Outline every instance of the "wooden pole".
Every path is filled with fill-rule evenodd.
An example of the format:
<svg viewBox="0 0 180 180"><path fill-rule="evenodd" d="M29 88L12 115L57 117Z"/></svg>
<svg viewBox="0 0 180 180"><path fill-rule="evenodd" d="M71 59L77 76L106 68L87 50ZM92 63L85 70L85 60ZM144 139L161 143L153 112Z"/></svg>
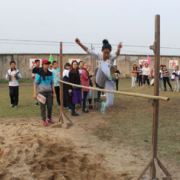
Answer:
<svg viewBox="0 0 180 180"><path fill-rule="evenodd" d="M160 15L156 15L155 18L155 58L154 81L154 94L155 96L159 96L159 75L160 57ZM154 100L153 105L153 119L152 136L152 151L154 161L156 158L157 160L157 152L158 134L158 126L159 108L159 100ZM156 168L154 163L152 163L151 170L151 178L154 179L156 178Z"/></svg>
<svg viewBox="0 0 180 180"><path fill-rule="evenodd" d="M60 117L59 122L62 118L62 123L64 123L63 117L62 113L63 115L63 83L60 82ZM60 42L60 78L62 81L63 77L63 44L64 43Z"/></svg>
<svg viewBox="0 0 180 180"><path fill-rule="evenodd" d="M156 96L144 94L136 93L125 92L112 90L103 89L91 87L84 86L71 83L61 80L56 80L62 83L77 87L87 89L98 91L106 92L111 93L124 95L129 96L140 97L148 99L154 99L166 101L169 101L169 98L168 97Z"/></svg>
<svg viewBox="0 0 180 180"><path fill-rule="evenodd" d="M167 169L166 169L158 158L157 155L158 134L159 107L159 98L154 98L153 101L153 116L152 135L152 163L148 165L143 172L139 177L137 180L140 180L146 172L148 168L147 169L148 166L150 167L150 171L151 179L154 180L158 178L159 180L162 179L160 172L160 168L166 175L166 179L172 180L172 178L170 174ZM154 51L155 58L154 81L154 96L156 97L160 97L159 94L159 75L160 57L160 15L156 15L155 18L155 41L153 45L149 47L151 48L150 49Z"/></svg>

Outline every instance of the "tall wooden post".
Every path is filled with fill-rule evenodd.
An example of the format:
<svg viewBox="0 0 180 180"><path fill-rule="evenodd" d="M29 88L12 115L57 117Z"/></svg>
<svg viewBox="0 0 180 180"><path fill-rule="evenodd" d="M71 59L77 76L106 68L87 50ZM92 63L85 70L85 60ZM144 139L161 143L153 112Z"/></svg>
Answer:
<svg viewBox="0 0 180 180"><path fill-rule="evenodd" d="M152 135L152 158L150 162L145 168L144 170L138 178L137 180L141 180L141 179L148 169L149 167L150 169L150 175L152 180L154 180L158 178L159 176L159 179L162 179L160 169L166 174L168 180L172 180L170 173L167 170L164 166L159 159L157 155L158 136L158 129L159 111L159 100L155 99L153 101L153 116ZM159 75L160 57L160 15L156 15L155 18L155 41L153 46L150 46L150 50L151 48L154 52L155 58L155 62L154 67L155 65L154 74L154 96L159 96Z"/></svg>
<svg viewBox="0 0 180 180"><path fill-rule="evenodd" d="M160 57L160 15L156 15L155 18L155 49L154 54L155 52L154 76L154 94L155 96L159 96L159 75ZM158 127L159 109L159 100L154 100L153 105L153 115L152 140L152 147L153 159L156 159L157 157L157 152L158 134ZM151 177L152 179L156 178L156 169L154 163L153 163L151 167Z"/></svg>

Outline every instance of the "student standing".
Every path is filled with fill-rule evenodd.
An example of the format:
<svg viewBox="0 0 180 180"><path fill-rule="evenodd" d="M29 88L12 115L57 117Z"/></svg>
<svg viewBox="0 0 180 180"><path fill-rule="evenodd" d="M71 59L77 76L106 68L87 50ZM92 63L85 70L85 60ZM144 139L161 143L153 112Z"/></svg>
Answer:
<svg viewBox="0 0 180 180"><path fill-rule="evenodd" d="M35 80L35 77L38 72L40 69L40 61L41 60L37 59L35 61L35 66L32 70L32 79ZM35 106L39 105L38 102L37 98L35 101ZM38 90L37 88L37 92L38 94Z"/></svg>
<svg viewBox="0 0 180 180"><path fill-rule="evenodd" d="M89 79L89 86L92 87L93 87L93 84L91 79L94 75L94 73L93 71L91 75L90 76L91 66L88 66L87 71L88 71ZM93 109L92 103L92 99L89 99L89 109ZM92 90L89 90L88 96L92 97Z"/></svg>
<svg viewBox="0 0 180 180"><path fill-rule="evenodd" d="M54 86L56 94L56 97L57 101L59 107L60 105L60 83L57 81L60 80L60 69L58 67L57 61L53 61L52 65L53 69L50 71L53 73L54 79Z"/></svg>
<svg viewBox="0 0 180 180"><path fill-rule="evenodd" d="M84 67L81 73L81 84L82 86L86 86L89 87L89 74L87 70L88 66L87 63L84 63ZM86 113L90 113L89 112L86 108L86 101L89 90L89 89L82 88L83 94L83 106L82 111Z"/></svg>
<svg viewBox="0 0 180 180"><path fill-rule="evenodd" d="M175 91L179 92L179 81L180 75L179 66L176 66L176 67L172 74L175 76L174 83L174 91Z"/></svg>
<svg viewBox="0 0 180 180"><path fill-rule="evenodd" d="M36 75L34 85L34 99L37 99L37 87L38 85L39 93L40 94L46 98L46 100L45 104L44 104L40 102L41 116L42 116L43 124L44 126L48 126L48 122L49 123L53 124L54 122L52 119L52 101L55 97L54 80L53 73L48 70L50 62L47 60L43 60L42 63L42 67L38 73ZM47 112L48 120L47 122L46 120L46 106L47 104L47 108L48 114Z"/></svg>
<svg viewBox="0 0 180 180"><path fill-rule="evenodd" d="M71 110L70 103L69 104L70 99L69 92L68 93L69 87L70 86L64 83L63 84L63 107L65 108L69 108L69 110ZM70 67L70 63L66 63L64 66L63 77L63 81L69 82L69 77Z"/></svg>
<svg viewBox="0 0 180 180"><path fill-rule="evenodd" d="M163 83L163 65L160 66L159 75L159 90L163 90L162 89L161 83Z"/></svg>
<svg viewBox="0 0 180 180"><path fill-rule="evenodd" d="M139 71L138 75L138 79L139 87L143 85L142 78L142 71L143 73L142 69L142 65L140 65L138 69L138 73Z"/></svg>
<svg viewBox="0 0 180 180"><path fill-rule="evenodd" d="M84 65L83 61L79 61L78 66L79 72L81 76L81 74L83 69L83 65Z"/></svg>
<svg viewBox="0 0 180 180"><path fill-rule="evenodd" d="M163 68L163 77L164 87L164 91L167 91L166 82L167 82L171 90L172 92L173 90L171 84L169 80L169 75L170 75L169 71L166 67L166 65L164 65Z"/></svg>
<svg viewBox="0 0 180 180"><path fill-rule="evenodd" d="M145 86L147 80L147 83L150 89L150 81L149 83L150 77L150 69L148 63L145 63L145 67L143 67L142 71L143 71L142 75L143 73L143 89Z"/></svg>
<svg viewBox="0 0 180 180"><path fill-rule="evenodd" d="M9 92L11 104L12 109L14 107L16 107L18 106L19 96L19 85L18 80L22 78L22 77L18 69L16 69L16 65L15 61L11 61L10 64L11 68L7 71L6 76L6 78L9 82Z"/></svg>
<svg viewBox="0 0 180 180"><path fill-rule="evenodd" d="M81 43L79 39L75 39L76 42L83 50L92 55L97 59L98 59L99 66L96 77L96 81L99 86L104 88L108 90L114 90L114 78L115 74L110 72L113 72L114 68L114 60L120 55L120 51L122 47L122 45L120 42L114 55L110 54L112 49L112 47L107 40L103 40L102 53L103 54L100 54L96 53L89 49ZM106 109L114 104L114 94L112 93L106 93L106 102L103 102L102 104L101 113L104 114Z"/></svg>
<svg viewBox="0 0 180 180"><path fill-rule="evenodd" d="M74 116L79 116L78 112L77 114L75 110L75 105L77 104L81 104L82 100L81 92L81 88L80 88L73 86L69 86L69 94L72 95L72 100L71 104L72 108L72 112L71 115ZM73 62L72 60L71 68L69 74L69 82L75 84L80 85L80 74L78 69L78 65L76 60L74 60Z"/></svg>
<svg viewBox="0 0 180 180"><path fill-rule="evenodd" d="M119 78L121 73L120 72L117 68L116 64L114 67L115 71L116 81L115 79L116 87L117 92L118 91L119 83Z"/></svg>
<svg viewBox="0 0 180 180"><path fill-rule="evenodd" d="M134 64L133 67L132 71L131 69L132 77L132 87L135 87L135 85L137 77L137 72L138 72L136 64Z"/></svg>

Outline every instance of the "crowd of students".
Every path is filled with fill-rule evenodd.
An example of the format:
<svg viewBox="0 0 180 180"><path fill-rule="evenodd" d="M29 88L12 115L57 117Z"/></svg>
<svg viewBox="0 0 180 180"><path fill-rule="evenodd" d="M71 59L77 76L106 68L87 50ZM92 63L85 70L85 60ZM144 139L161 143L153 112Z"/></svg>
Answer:
<svg viewBox="0 0 180 180"><path fill-rule="evenodd" d="M135 64L134 63L133 67L131 71L132 75L132 86L133 88L137 86L134 84L138 83L138 86L144 88L146 83L147 83L148 86L153 85L154 73L154 66L151 71L148 64L149 63L145 63L145 66L139 65L139 67ZM179 91L179 85L180 75L179 66L176 66L175 69L171 75L169 71L166 66L167 65L160 65L159 74L159 90L162 90L162 82L164 86L164 91L166 91L168 90L167 85L168 84L171 91L173 91L173 89L170 80L174 81L174 91L180 92ZM150 85L150 83L150 79L152 79L152 81Z"/></svg>

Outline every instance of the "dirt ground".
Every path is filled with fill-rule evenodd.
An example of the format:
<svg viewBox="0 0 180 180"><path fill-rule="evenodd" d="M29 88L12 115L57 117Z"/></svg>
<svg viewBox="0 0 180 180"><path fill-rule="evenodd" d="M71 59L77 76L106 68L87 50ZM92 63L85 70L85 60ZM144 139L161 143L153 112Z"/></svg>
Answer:
<svg viewBox="0 0 180 180"><path fill-rule="evenodd" d="M77 118L71 118L75 124L70 127L64 124L62 128L43 127L41 121L37 118L5 119L1 121L0 126L0 180L132 180L137 179L138 176L149 162L152 155L143 148L135 148L116 138L107 139L100 136L96 131L106 124L99 112L91 112L88 116L88 118L82 114ZM172 162L161 159L165 166L173 176L173 180L180 180L180 166ZM147 180L149 172L142 179ZM55 119L57 123L58 116Z"/></svg>

